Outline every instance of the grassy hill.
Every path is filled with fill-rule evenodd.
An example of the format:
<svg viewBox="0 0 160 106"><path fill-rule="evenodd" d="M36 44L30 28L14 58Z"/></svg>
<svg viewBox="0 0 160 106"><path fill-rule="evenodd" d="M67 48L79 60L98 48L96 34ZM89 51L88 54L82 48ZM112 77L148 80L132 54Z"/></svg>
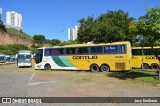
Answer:
<svg viewBox="0 0 160 106"><path fill-rule="evenodd" d="M8 32L5 32L12 36L17 36L31 40L32 40L32 37L29 35L21 31L19 31L13 28L6 28L6 31Z"/></svg>

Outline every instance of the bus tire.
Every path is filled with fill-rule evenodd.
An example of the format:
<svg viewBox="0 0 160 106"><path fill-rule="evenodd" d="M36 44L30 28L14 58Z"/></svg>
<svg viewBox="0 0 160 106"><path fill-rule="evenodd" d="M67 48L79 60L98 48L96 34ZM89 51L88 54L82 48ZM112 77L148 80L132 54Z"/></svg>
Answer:
<svg viewBox="0 0 160 106"><path fill-rule="evenodd" d="M106 64L102 64L100 67L100 70L103 72L109 72L110 71L110 67Z"/></svg>
<svg viewBox="0 0 160 106"><path fill-rule="evenodd" d="M151 65L151 69L158 69L159 67L160 66L156 63L152 63Z"/></svg>
<svg viewBox="0 0 160 106"><path fill-rule="evenodd" d="M149 69L149 65L147 63L143 63L143 69Z"/></svg>
<svg viewBox="0 0 160 106"><path fill-rule="evenodd" d="M99 66L96 64L92 64L90 67L90 71L93 72L98 72L99 70Z"/></svg>
<svg viewBox="0 0 160 106"><path fill-rule="evenodd" d="M45 64L44 69L47 70L51 70L51 68L50 64Z"/></svg>

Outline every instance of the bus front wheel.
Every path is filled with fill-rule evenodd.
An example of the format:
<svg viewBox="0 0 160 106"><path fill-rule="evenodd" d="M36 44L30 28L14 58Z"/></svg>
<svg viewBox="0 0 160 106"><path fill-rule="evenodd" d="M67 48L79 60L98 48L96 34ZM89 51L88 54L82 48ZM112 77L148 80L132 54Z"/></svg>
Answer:
<svg viewBox="0 0 160 106"><path fill-rule="evenodd" d="M51 68L50 64L46 64L44 67L45 70L51 70Z"/></svg>
<svg viewBox="0 0 160 106"><path fill-rule="evenodd" d="M91 72L98 72L99 70L99 68L97 64L92 64L90 67Z"/></svg>
<svg viewBox="0 0 160 106"><path fill-rule="evenodd" d="M109 66L106 64L102 64L100 68L102 72L109 72L110 70Z"/></svg>

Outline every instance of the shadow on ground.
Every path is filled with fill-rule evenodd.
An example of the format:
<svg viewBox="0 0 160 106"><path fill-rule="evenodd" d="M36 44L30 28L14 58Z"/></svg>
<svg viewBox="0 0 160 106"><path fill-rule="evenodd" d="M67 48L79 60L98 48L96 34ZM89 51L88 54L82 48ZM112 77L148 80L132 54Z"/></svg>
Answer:
<svg viewBox="0 0 160 106"><path fill-rule="evenodd" d="M151 77L155 79L158 79L158 73L154 74L151 74L142 72L138 71L140 72L136 72L132 71L134 72L130 71L132 72L118 72L108 73L107 76L116 78L124 80L127 79L134 79L140 77Z"/></svg>

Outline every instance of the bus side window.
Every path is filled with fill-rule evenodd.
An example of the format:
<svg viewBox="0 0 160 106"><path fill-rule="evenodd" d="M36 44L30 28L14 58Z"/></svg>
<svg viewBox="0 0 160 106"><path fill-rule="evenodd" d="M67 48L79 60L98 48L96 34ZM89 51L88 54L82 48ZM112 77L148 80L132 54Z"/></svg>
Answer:
<svg viewBox="0 0 160 106"><path fill-rule="evenodd" d="M142 50L141 49L137 49L137 53L135 54L139 55L142 55Z"/></svg>
<svg viewBox="0 0 160 106"><path fill-rule="evenodd" d="M64 49L59 49L59 54L62 54L60 55L64 54Z"/></svg>
<svg viewBox="0 0 160 106"><path fill-rule="evenodd" d="M90 53L96 53L96 47L90 47Z"/></svg>
<svg viewBox="0 0 160 106"><path fill-rule="evenodd" d="M160 49L158 47L158 55L160 55Z"/></svg>
<svg viewBox="0 0 160 106"><path fill-rule="evenodd" d="M76 52L76 48L67 48L67 54L75 54Z"/></svg>
<svg viewBox="0 0 160 106"><path fill-rule="evenodd" d="M97 53L102 53L103 51L103 50L102 46L98 47L97 48Z"/></svg>
<svg viewBox="0 0 160 106"><path fill-rule="evenodd" d="M144 49L144 55L151 55L152 53L151 54L151 49Z"/></svg>
<svg viewBox="0 0 160 106"><path fill-rule="evenodd" d="M125 45L120 45L119 48L119 53L125 53Z"/></svg>
<svg viewBox="0 0 160 106"><path fill-rule="evenodd" d="M71 54L76 54L76 48L71 48Z"/></svg>
<svg viewBox="0 0 160 106"><path fill-rule="evenodd" d="M77 54L81 53L79 52L79 48L76 48L76 54Z"/></svg>
<svg viewBox="0 0 160 106"><path fill-rule="evenodd" d="M89 47L84 47L83 49L83 53L86 54L90 53L89 52Z"/></svg>
<svg viewBox="0 0 160 106"><path fill-rule="evenodd" d="M142 49L132 49L132 54L135 55L142 55Z"/></svg>
<svg viewBox="0 0 160 106"><path fill-rule="evenodd" d="M104 53L110 53L110 49L109 46L105 46L104 49Z"/></svg>
<svg viewBox="0 0 160 106"><path fill-rule="evenodd" d="M45 49L45 56L49 56L49 49ZM19 55L18 55L19 56ZM19 57L18 58L19 58Z"/></svg>
<svg viewBox="0 0 160 106"><path fill-rule="evenodd" d="M55 49L54 51L54 55L58 55L59 52L58 49Z"/></svg>
<svg viewBox="0 0 160 106"><path fill-rule="evenodd" d="M158 49L154 49L154 55L158 55Z"/></svg>
<svg viewBox="0 0 160 106"><path fill-rule="evenodd" d="M105 46L104 49L104 53L118 53L118 46Z"/></svg>
<svg viewBox="0 0 160 106"><path fill-rule="evenodd" d="M52 56L53 54L53 49L45 49L45 56Z"/></svg>

